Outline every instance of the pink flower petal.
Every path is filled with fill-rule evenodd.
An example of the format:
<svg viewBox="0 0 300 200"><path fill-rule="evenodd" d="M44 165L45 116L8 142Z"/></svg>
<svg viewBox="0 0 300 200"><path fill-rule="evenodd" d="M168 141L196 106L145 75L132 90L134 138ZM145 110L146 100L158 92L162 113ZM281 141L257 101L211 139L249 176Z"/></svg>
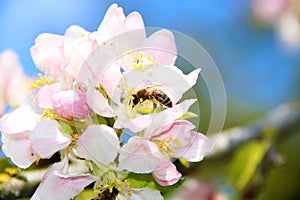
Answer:
<svg viewBox="0 0 300 200"><path fill-rule="evenodd" d="M104 71L99 79L101 84L110 98L112 98L114 95L115 90L117 87L122 77L120 66L115 63L110 66Z"/></svg>
<svg viewBox="0 0 300 200"><path fill-rule="evenodd" d="M23 71L17 55L14 51L10 50L7 50L0 53L0 114L1 116L2 112L7 104L9 104L15 106L19 105L23 99L25 95L25 93L28 88L30 83L29 78L26 77Z"/></svg>
<svg viewBox="0 0 300 200"><path fill-rule="evenodd" d="M144 52L148 55L150 55L153 57L153 61L163 65L174 65L175 61L177 57L177 50L175 40L173 35L171 31L164 29L163 29L156 32L146 39L145 47L149 48L151 50L147 50Z"/></svg>
<svg viewBox="0 0 300 200"><path fill-rule="evenodd" d="M78 39L79 37L83 35L88 34L88 31L81 27L76 25L71 25L66 31L64 35L68 37L75 38L73 39Z"/></svg>
<svg viewBox="0 0 300 200"><path fill-rule="evenodd" d="M153 178L161 185L163 186L167 186L172 185L176 183L181 179L182 175L177 171L176 167L172 162L167 159L165 159L160 163L152 173Z"/></svg>
<svg viewBox="0 0 300 200"><path fill-rule="evenodd" d="M36 96L36 102L38 106L42 108L46 108L53 109L52 96L55 93L61 90L61 87L59 83L55 83L50 85L46 85L42 87L41 87Z"/></svg>
<svg viewBox="0 0 300 200"><path fill-rule="evenodd" d="M64 175L63 171L66 166L62 165L66 162L63 161L53 165L49 171L45 174L42 181L32 197L31 200L67 200L71 199L77 195L88 185L93 182L98 178L90 175L78 174L72 174Z"/></svg>
<svg viewBox="0 0 300 200"><path fill-rule="evenodd" d="M112 128L105 125L92 125L87 128L85 132L81 135L77 142L77 152L79 156L88 160L91 160L100 166L104 165L108 165L110 163L114 161L118 153L120 147L119 144L119 140L115 132Z"/></svg>
<svg viewBox="0 0 300 200"><path fill-rule="evenodd" d="M144 139L137 136L134 136L129 139L128 143L123 146L120 151L119 162L119 169L122 170L127 170L131 172L138 173L149 173L153 171L161 161L164 157L160 152L155 143L149 141Z"/></svg>
<svg viewBox="0 0 300 200"><path fill-rule="evenodd" d="M82 92L79 90L68 90L64 91L59 91L53 94L51 99L53 103L54 111L62 117L70 120L74 118L81 119L85 118L88 114L89 110L88 104L87 103L86 94Z"/></svg>
<svg viewBox="0 0 300 200"><path fill-rule="evenodd" d="M61 68L64 62L63 59L63 48L62 44L63 40L63 36L53 34L45 33L40 35L36 38L35 43L35 44L30 50L32 58L38 69L42 70L41 71L45 72L55 78L59 76L61 72Z"/></svg>
<svg viewBox="0 0 300 200"><path fill-rule="evenodd" d="M6 156L11 158L12 162L21 168L27 168L37 159L37 155L33 153L33 151L31 147L31 144L28 138L29 131L26 132L18 134L10 135L3 134L2 136L2 140L3 144L2 149Z"/></svg>
<svg viewBox="0 0 300 200"><path fill-rule="evenodd" d="M197 162L201 161L204 157L205 156L209 153L212 148L212 144L209 138L202 134L194 131L191 131L190 133L192 137L190 147L186 147L186 148L182 156L181 157L191 162Z"/></svg>
<svg viewBox="0 0 300 200"><path fill-rule="evenodd" d="M134 30L139 30L137 29L141 30L144 29L144 23L141 15L137 12L133 12L129 14L126 18L124 22L124 24L126 28L127 31Z"/></svg>
<svg viewBox="0 0 300 200"><path fill-rule="evenodd" d="M107 99L98 91L93 88L92 85L89 85L87 93L87 102L90 108L96 113L102 116L107 117L113 117L116 115L113 109L112 108L109 104Z"/></svg>
<svg viewBox="0 0 300 200"><path fill-rule="evenodd" d="M67 147L71 142L71 136L61 133L57 126L59 126L56 121L47 118L45 119L40 121L36 128L32 130L29 136L32 146L32 148L36 154L37 154L42 158L49 158L56 152Z"/></svg>
<svg viewBox="0 0 300 200"><path fill-rule="evenodd" d="M116 199L121 200L163 200L163 198L161 194L160 195L160 191L151 189L149 188L144 188L140 189L131 189L131 195L129 196L128 194L124 193L119 193Z"/></svg>
<svg viewBox="0 0 300 200"><path fill-rule="evenodd" d="M128 31L140 29L144 29L144 24L142 18L138 13L134 12L132 13L126 18L123 12L123 9L116 4L114 4L110 6L105 15L104 18L99 27L97 33L98 42L101 43L109 39L118 34ZM145 32L144 32L143 30L144 34L143 33L145 39Z"/></svg>
<svg viewBox="0 0 300 200"><path fill-rule="evenodd" d="M10 113L6 115L1 118L0 125L0 130L2 133L9 134L13 134L20 133L25 131L32 130L36 125L40 118L40 114L35 113L29 105L24 105L19 107Z"/></svg>

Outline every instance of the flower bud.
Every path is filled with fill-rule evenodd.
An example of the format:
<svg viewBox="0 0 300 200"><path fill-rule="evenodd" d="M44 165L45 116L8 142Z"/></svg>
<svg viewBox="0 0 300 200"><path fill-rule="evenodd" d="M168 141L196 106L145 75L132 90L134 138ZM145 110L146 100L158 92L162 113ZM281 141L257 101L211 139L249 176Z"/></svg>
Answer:
<svg viewBox="0 0 300 200"><path fill-rule="evenodd" d="M52 95L53 107L54 111L62 117L70 120L74 118L78 118L81 119L86 117L89 109L88 106L85 93L82 92L78 90L69 90L65 91L60 91Z"/></svg>

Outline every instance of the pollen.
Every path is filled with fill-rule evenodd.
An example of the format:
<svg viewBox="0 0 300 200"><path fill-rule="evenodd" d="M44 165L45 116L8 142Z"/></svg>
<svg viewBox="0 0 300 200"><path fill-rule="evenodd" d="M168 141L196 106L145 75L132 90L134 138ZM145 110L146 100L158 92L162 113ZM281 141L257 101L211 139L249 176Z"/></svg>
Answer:
<svg viewBox="0 0 300 200"><path fill-rule="evenodd" d="M153 141L158 147L161 153L167 157L171 157L176 155L175 149L170 146L172 145L169 145L177 139L173 139L173 135L171 133L169 136L164 139L160 141L157 140ZM178 144L179 146L180 142L179 140L175 142L179 143Z"/></svg>
<svg viewBox="0 0 300 200"><path fill-rule="evenodd" d="M144 57L144 53L143 52L139 52L139 57L142 58Z"/></svg>
<svg viewBox="0 0 300 200"><path fill-rule="evenodd" d="M15 167L7 167L6 169L5 167L5 172L11 176L13 176L17 174L18 173L18 169Z"/></svg>
<svg viewBox="0 0 300 200"><path fill-rule="evenodd" d="M0 192L6 185L7 184L8 184L11 179L11 178L8 174L4 173L0 173Z"/></svg>
<svg viewBox="0 0 300 200"><path fill-rule="evenodd" d="M30 89L34 89L44 85L52 85L50 84L54 83L54 81L49 79L49 78L46 77L42 74L40 73L38 74L39 78L40 79L38 79L32 83L31 87L30 88Z"/></svg>
<svg viewBox="0 0 300 200"><path fill-rule="evenodd" d="M153 57L149 55L147 57L148 61L152 62L153 61Z"/></svg>
<svg viewBox="0 0 300 200"><path fill-rule="evenodd" d="M160 63L157 61L155 61L154 64L157 65Z"/></svg>
<svg viewBox="0 0 300 200"><path fill-rule="evenodd" d="M74 134L73 138L72 136L72 141L76 141L79 137L79 134Z"/></svg>
<svg viewBox="0 0 300 200"><path fill-rule="evenodd" d="M37 156L37 158L35 162L36 165L38 165L41 158L40 156Z"/></svg>
<svg viewBox="0 0 300 200"><path fill-rule="evenodd" d="M181 141L177 138L176 137L173 141L173 142L177 147L181 147L183 145Z"/></svg>

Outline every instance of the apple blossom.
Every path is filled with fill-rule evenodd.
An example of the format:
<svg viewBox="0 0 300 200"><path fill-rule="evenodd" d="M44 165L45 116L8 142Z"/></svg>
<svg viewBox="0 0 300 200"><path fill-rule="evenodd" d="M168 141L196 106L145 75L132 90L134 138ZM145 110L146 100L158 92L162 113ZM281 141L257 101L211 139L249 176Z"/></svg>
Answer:
<svg viewBox="0 0 300 200"><path fill-rule="evenodd" d="M68 173L68 162L66 158L62 161L52 166L50 170L45 175L40 185L31 199L42 199L47 197L47 199L69 199L80 193L84 187L91 183L96 181L96 188L100 189L99 195L104 195L108 190L110 194L114 190L116 190L117 199L148 199L146 200L162 199L160 192L149 188L136 189L131 187L126 180L124 175L118 175L120 172L115 166L114 162L120 149L118 137L113 129L105 125L93 125L88 127L84 133L79 138L76 145L77 147L76 153L82 158L92 161L98 166L101 171L97 176L89 174L74 174ZM64 188L60 187L62 185L66 186ZM99 145L101 143L104 145Z"/></svg>
<svg viewBox="0 0 300 200"><path fill-rule="evenodd" d="M153 116L157 113L150 111L153 107L153 102L149 101L142 102L141 104L133 105L131 101L132 96L140 89L147 87L157 88L168 96L174 105L181 99L182 95L196 83L197 77L200 70L196 70L185 76L180 70L174 66L167 66L163 65L153 66L151 65L142 70L139 68L127 72L119 82L118 87L115 88L114 92L110 98L113 103L110 103L93 85L89 85L88 88L87 95L88 103L92 110L98 114L107 117L111 117L117 115L117 118L114 127L117 128L126 128L132 131L140 131L151 125L151 121L154 120ZM185 114L191 104L187 105L182 103L177 105L177 113L181 109L181 114L177 118ZM145 108L151 112L148 114L144 114L143 111ZM168 108L165 112L172 112L175 108ZM106 85L105 81L102 85Z"/></svg>
<svg viewBox="0 0 300 200"><path fill-rule="evenodd" d="M168 30L160 30L147 37L143 19L137 11L125 16L121 8L114 3L108 10L97 31L89 32L81 27L74 25L68 28L63 36L47 33L39 35L30 51L37 68L44 72L32 85L31 91L21 106L1 118L0 123L4 152L19 167L26 168L39 159L49 159L55 152L60 152L61 161L51 166L44 176L32 199L72 199L92 183L98 199L133 199L150 200L163 199L159 188L169 186L175 187L180 184L182 176L172 161L179 157L191 162L201 161L211 147L209 139L204 135L195 131L195 127L191 122L182 119L196 99L182 99L184 93L196 84L200 69L185 74L174 65L177 57L177 51L173 33ZM69 162L79 160L87 166L84 171L70 171ZM149 176L151 184L142 187L136 177Z"/></svg>
<svg viewBox="0 0 300 200"><path fill-rule="evenodd" d="M68 119L77 118L85 118L87 115L89 110L86 99L85 93L84 93L79 90L68 90L66 91L60 91L56 93L53 94L52 99L53 103L54 111L64 118Z"/></svg>
<svg viewBox="0 0 300 200"><path fill-rule="evenodd" d="M1 116L3 112L6 105L9 104L13 106L15 106L19 105L30 83L30 78L26 77L22 69L22 67L15 52L10 50L7 50L0 53L0 116Z"/></svg>
<svg viewBox="0 0 300 200"><path fill-rule="evenodd" d="M0 125L0 130L2 134L3 151L7 156L11 158L16 165L21 168L26 168L30 166L33 162L37 161L41 158L45 159L50 157L56 152L63 149L69 145L71 141L71 137L62 133L59 129L57 122L48 118L44 119L41 119L41 115L33 111L29 105L23 105L12 112L8 114L1 118Z"/></svg>

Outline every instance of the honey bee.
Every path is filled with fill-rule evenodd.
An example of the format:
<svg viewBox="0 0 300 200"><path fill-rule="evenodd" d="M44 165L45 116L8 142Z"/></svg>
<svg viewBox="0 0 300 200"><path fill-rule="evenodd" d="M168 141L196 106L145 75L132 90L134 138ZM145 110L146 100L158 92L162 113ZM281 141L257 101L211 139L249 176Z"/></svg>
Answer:
<svg viewBox="0 0 300 200"><path fill-rule="evenodd" d="M133 94L132 97L132 101L133 107L140 103L141 103L147 100L152 101L155 107L156 107L159 102L160 104L161 105L167 107L172 107L172 102L170 98L162 91L161 90L150 87L146 87L136 92L136 94Z"/></svg>

